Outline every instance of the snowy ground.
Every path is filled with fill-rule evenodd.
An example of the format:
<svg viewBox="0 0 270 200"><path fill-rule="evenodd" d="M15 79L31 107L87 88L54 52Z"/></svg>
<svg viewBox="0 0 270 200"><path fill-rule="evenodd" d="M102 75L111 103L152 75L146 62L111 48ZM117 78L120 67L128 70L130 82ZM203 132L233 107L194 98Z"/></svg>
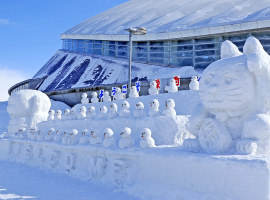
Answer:
<svg viewBox="0 0 270 200"><path fill-rule="evenodd" d="M136 200L136 198L132 197L120 192L115 192L107 188L91 184L90 182L86 182L78 180L62 174L54 173L50 171L37 169L38 168L32 168L25 165L12 162L4 162L0 161L0 199L4 199L8 200L15 199L28 199L51 200L90 200L88 199L97 200Z"/></svg>

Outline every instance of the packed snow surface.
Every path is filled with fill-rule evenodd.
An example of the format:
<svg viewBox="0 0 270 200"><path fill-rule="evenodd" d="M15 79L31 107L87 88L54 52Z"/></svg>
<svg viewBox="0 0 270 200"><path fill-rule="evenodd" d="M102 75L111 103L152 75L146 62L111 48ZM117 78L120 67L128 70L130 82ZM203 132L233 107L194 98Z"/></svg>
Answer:
<svg viewBox="0 0 270 200"><path fill-rule="evenodd" d="M124 29L131 27L147 27L147 34L155 33L172 32L205 27L209 27L246 22L265 20L270 20L270 7L269 0L218 0L169 0L132 0L104 12L81 23L66 31L64 34L101 35L127 34Z"/></svg>

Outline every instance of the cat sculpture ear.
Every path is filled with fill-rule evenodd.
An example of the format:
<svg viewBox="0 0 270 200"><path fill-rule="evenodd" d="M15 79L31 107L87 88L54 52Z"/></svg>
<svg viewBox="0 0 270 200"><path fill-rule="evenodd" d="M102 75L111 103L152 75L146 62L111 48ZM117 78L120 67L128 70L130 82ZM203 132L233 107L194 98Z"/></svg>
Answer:
<svg viewBox="0 0 270 200"><path fill-rule="evenodd" d="M221 48L221 59L229 58L242 55L242 54L239 50L236 45L234 45L231 41L227 40L223 42Z"/></svg>
<svg viewBox="0 0 270 200"><path fill-rule="evenodd" d="M248 56L247 57L247 64L250 72L254 72L255 73L270 67L269 62L269 56L265 51L259 40L254 37L249 37L246 41L246 42L243 48L244 55Z"/></svg>

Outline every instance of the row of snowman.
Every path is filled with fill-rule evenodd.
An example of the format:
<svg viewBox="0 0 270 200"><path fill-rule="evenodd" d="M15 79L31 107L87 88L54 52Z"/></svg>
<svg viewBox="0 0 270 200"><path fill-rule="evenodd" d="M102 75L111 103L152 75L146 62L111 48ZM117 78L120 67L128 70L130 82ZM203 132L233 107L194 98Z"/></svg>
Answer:
<svg viewBox="0 0 270 200"><path fill-rule="evenodd" d="M43 133L42 130L34 131L36 130L32 129L27 133L26 128L20 128L18 132L13 137L23 139L28 139L34 141L39 141L54 142L59 144L70 145L77 145L75 144L86 145L90 144L94 145L103 144L104 147L109 148L116 147L116 141L113 130L109 128L106 128L102 136L96 131L92 130L90 132L86 129L82 130L80 134L77 129L71 130L73 131L60 133L60 131L53 129L55 128L50 128L46 134ZM132 148L135 144L134 140L131 136L131 129L127 127L122 129L120 135L120 139L118 143L118 147L122 149L125 148ZM148 128L144 128L140 133L140 147L144 148L147 147L155 147L155 141L151 135L151 130Z"/></svg>
<svg viewBox="0 0 270 200"><path fill-rule="evenodd" d="M97 91L92 93L92 98L90 99L91 103L106 102L114 100L120 100L125 98L125 93L124 95L119 87L116 87L116 90L114 95L112 99L108 91L105 91L103 96L100 100L98 97ZM165 87L165 91L166 91L169 93L173 93L178 91L178 87L176 84L175 78L170 80L170 85ZM148 92L150 95L154 95L159 94L159 89L157 86L157 85L156 81L152 81L148 90ZM198 78L197 76L193 76L190 83L189 84L189 89L192 90L199 90L199 83ZM136 87L137 86L132 86L130 90L129 97L130 98L135 98L139 97L139 93ZM86 92L82 94L81 103L84 104L88 104L89 102L89 100Z"/></svg>
<svg viewBox="0 0 270 200"><path fill-rule="evenodd" d="M79 119L77 120L88 119L110 119L118 117L127 118L132 116L136 118L142 118L147 116L147 115L144 109L144 104L141 102L136 103L135 108L136 106L136 108L132 114L131 113L129 109L130 105L128 101L123 101L122 106L121 104L121 109L118 113L118 107L116 103L112 103L109 108L109 111L106 106L101 106L98 113L97 114L95 106L91 106L87 109L85 106L81 106L78 112L75 111L75 108L70 109L72 110L66 109L62 117L62 111L57 109L56 114L54 110L50 110L49 112L48 121L59 120L74 120ZM152 117L157 116L162 114L166 116L170 116L172 117L176 116L175 106L175 102L173 99L169 99L165 101L165 109L162 113L159 109L159 102L157 99L153 99L150 103L150 108L148 114L149 117Z"/></svg>

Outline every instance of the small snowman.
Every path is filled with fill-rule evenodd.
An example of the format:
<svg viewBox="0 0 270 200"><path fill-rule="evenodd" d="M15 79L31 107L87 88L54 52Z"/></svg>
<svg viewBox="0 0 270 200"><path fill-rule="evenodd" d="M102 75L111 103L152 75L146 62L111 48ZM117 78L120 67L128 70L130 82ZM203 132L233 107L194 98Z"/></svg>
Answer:
<svg viewBox="0 0 270 200"><path fill-rule="evenodd" d="M98 132L93 130L91 131L90 144L101 144L102 142L101 138Z"/></svg>
<svg viewBox="0 0 270 200"><path fill-rule="evenodd" d="M23 139L27 139L27 135L26 130L25 128L19 128L18 133L18 138Z"/></svg>
<svg viewBox="0 0 270 200"><path fill-rule="evenodd" d="M81 131L81 134L79 140L79 144L85 145L90 143L90 138L88 129L85 129Z"/></svg>
<svg viewBox="0 0 270 200"><path fill-rule="evenodd" d="M124 96L120 88L118 87L116 87L116 91L114 96L114 100L119 100L124 99Z"/></svg>
<svg viewBox="0 0 270 200"><path fill-rule="evenodd" d="M92 94L91 103L98 103L99 101L97 92L93 92Z"/></svg>
<svg viewBox="0 0 270 200"><path fill-rule="evenodd" d="M35 137L35 130L36 132L35 128L31 128L28 133L27 138L30 140L32 140L33 134Z"/></svg>
<svg viewBox="0 0 270 200"><path fill-rule="evenodd" d="M54 137L55 129L54 128L50 128L46 136L45 137L45 141L49 141L47 142L52 141L53 141Z"/></svg>
<svg viewBox="0 0 270 200"><path fill-rule="evenodd" d="M96 116L96 110L94 106L90 106L88 109L87 115L87 119L94 119Z"/></svg>
<svg viewBox="0 0 270 200"><path fill-rule="evenodd" d="M72 107L70 111L69 118L70 120L74 120L77 119L76 113L76 109L74 106L73 109Z"/></svg>
<svg viewBox="0 0 270 200"><path fill-rule="evenodd" d="M42 131L43 130L38 130L37 137L36 136L37 141L44 141L44 135Z"/></svg>
<svg viewBox="0 0 270 200"><path fill-rule="evenodd" d="M104 95L102 98L103 103L104 102L108 102L111 101L111 97L108 91L106 91L105 90Z"/></svg>
<svg viewBox="0 0 270 200"><path fill-rule="evenodd" d="M53 121L55 119L54 114L55 116L55 111L54 110L50 110L48 114L49 114L48 119L48 121Z"/></svg>
<svg viewBox="0 0 270 200"><path fill-rule="evenodd" d="M150 86L148 90L149 95L154 95L159 94L159 90L157 88L157 83L154 81L153 80L150 84Z"/></svg>
<svg viewBox="0 0 270 200"><path fill-rule="evenodd" d="M123 101L120 112L119 111L119 116L122 117L129 117L130 115L130 109L129 111L130 105L128 101Z"/></svg>
<svg viewBox="0 0 270 200"><path fill-rule="evenodd" d="M88 104L89 102L89 100L87 96L87 93L83 93L81 96L82 97L81 100L81 104Z"/></svg>
<svg viewBox="0 0 270 200"><path fill-rule="evenodd" d="M108 110L106 106L101 106L99 110L98 118L101 119L106 119L107 117L107 112Z"/></svg>
<svg viewBox="0 0 270 200"><path fill-rule="evenodd" d="M78 120L82 120L86 118L87 114L86 116L86 112L87 110L85 106L81 106L80 110L79 108L79 113L77 113L77 118Z"/></svg>
<svg viewBox="0 0 270 200"><path fill-rule="evenodd" d="M176 112L174 108L175 108L175 103L173 99L169 99L165 101L165 109L163 113L165 116L169 116L174 117L176 116Z"/></svg>
<svg viewBox="0 0 270 200"><path fill-rule="evenodd" d="M159 106L159 101L156 99L155 99L151 101L150 104L150 108L148 113L150 117L152 117L160 115Z"/></svg>
<svg viewBox="0 0 270 200"><path fill-rule="evenodd" d="M73 129L70 133L70 138L69 136L68 144L69 144L73 145L78 144L79 140L78 130L77 129Z"/></svg>
<svg viewBox="0 0 270 200"><path fill-rule="evenodd" d="M147 128L144 128L144 129L141 133L140 147L143 148L151 147L155 147L155 141L151 136L151 130Z"/></svg>
<svg viewBox="0 0 270 200"><path fill-rule="evenodd" d="M70 139L70 134L66 131L64 131L64 132L61 139L62 140L62 144L68 144L68 143Z"/></svg>
<svg viewBox="0 0 270 200"><path fill-rule="evenodd" d="M165 87L165 91L167 91L169 93L173 93L178 91L178 86L177 88L175 79L171 79L170 81L170 85Z"/></svg>
<svg viewBox="0 0 270 200"><path fill-rule="evenodd" d="M62 111L61 110L57 110L55 114L55 120L57 121L61 120L62 116Z"/></svg>
<svg viewBox="0 0 270 200"><path fill-rule="evenodd" d="M37 131L35 129L31 129L30 132L31 136L30 134L30 139L33 141L37 140Z"/></svg>
<svg viewBox="0 0 270 200"><path fill-rule="evenodd" d="M189 84L189 89L192 90L199 90L199 84L198 77L196 76L192 76L191 81Z"/></svg>
<svg viewBox="0 0 270 200"><path fill-rule="evenodd" d="M138 102L136 105L136 108L134 112L133 111L133 116L136 118L144 118L146 115L144 109L144 104L142 102Z"/></svg>
<svg viewBox="0 0 270 200"><path fill-rule="evenodd" d="M110 118L114 118L118 116L118 108L116 103L112 103L110 106L108 113L108 117Z"/></svg>
<svg viewBox="0 0 270 200"><path fill-rule="evenodd" d="M53 139L55 143L61 143L62 139L62 135L59 130L56 130L55 135L54 133L54 138Z"/></svg>
<svg viewBox="0 0 270 200"><path fill-rule="evenodd" d="M135 98L139 97L139 94L137 90L136 86L132 86L130 90L129 97L130 98Z"/></svg>
<svg viewBox="0 0 270 200"><path fill-rule="evenodd" d="M115 147L116 143L116 141L114 137L114 131L113 133L112 129L108 128L106 130L105 128L104 135L103 145L106 149L107 148Z"/></svg>
<svg viewBox="0 0 270 200"><path fill-rule="evenodd" d="M62 120L69 120L70 118L70 110L69 109L65 109L64 114L62 116Z"/></svg>
<svg viewBox="0 0 270 200"><path fill-rule="evenodd" d="M119 141L119 148L123 149L126 148L132 148L134 144L134 141L132 137L131 136L131 129L127 127L125 127L120 134L121 137Z"/></svg>

